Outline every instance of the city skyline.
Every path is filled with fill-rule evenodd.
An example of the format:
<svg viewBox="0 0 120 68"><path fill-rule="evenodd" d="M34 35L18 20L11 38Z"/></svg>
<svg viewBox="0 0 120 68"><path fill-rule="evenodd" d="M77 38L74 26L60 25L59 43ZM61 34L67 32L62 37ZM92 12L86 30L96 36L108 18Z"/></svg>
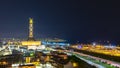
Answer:
<svg viewBox="0 0 120 68"><path fill-rule="evenodd" d="M0 68L120 68L120 29L120 6L119 2L115 1L89 0L0 0Z"/></svg>
<svg viewBox="0 0 120 68"><path fill-rule="evenodd" d="M5 0L0 2L0 24L1 22L0 29L0 37L3 38L14 38L12 37L19 38L26 38L28 35L28 21L29 17L32 17L33 18L35 23L34 27L35 37L42 38L49 38L47 37L54 38L60 38L72 41L80 41L80 42L96 40L106 40L115 41L119 42L120 40L120 29L119 25L120 20L119 19L120 15L119 11L119 6L115 5L116 2L110 2L107 4L106 5L107 1L104 2L92 1L89 2L88 0L82 1L71 1L73 0L67 1L62 1L64 0L58 1L53 0L51 1L43 1L35 0L23 1L25 0L17 1L13 0L11 1Z"/></svg>

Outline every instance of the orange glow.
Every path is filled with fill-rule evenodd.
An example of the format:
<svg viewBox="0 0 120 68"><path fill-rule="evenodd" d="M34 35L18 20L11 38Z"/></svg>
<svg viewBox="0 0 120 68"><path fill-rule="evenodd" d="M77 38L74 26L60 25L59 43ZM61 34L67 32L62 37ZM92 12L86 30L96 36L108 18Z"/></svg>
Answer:
<svg viewBox="0 0 120 68"><path fill-rule="evenodd" d="M78 64L74 62L73 65L73 67L77 67L78 65Z"/></svg>
<svg viewBox="0 0 120 68"><path fill-rule="evenodd" d="M28 46L33 45L41 45L41 41L22 41L22 45Z"/></svg>

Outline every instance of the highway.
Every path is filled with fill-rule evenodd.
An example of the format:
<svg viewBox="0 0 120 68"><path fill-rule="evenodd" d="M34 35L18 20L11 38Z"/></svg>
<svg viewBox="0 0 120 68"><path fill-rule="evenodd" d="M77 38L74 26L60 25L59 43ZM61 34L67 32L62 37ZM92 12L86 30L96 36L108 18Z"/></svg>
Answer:
<svg viewBox="0 0 120 68"><path fill-rule="evenodd" d="M100 62L104 63L103 66L97 65L98 66L100 67L98 68L105 68L104 65L105 64L109 65L120 68L120 63L113 61L108 60L101 58L89 55L78 52L76 52L72 51L72 52L68 50L66 52L70 53L77 56L79 59L79 56L89 57L89 58L100 61ZM81 58L80 57L80 59L81 59ZM87 62L87 61L86 60L86 62ZM96 64L95 65L96 67Z"/></svg>

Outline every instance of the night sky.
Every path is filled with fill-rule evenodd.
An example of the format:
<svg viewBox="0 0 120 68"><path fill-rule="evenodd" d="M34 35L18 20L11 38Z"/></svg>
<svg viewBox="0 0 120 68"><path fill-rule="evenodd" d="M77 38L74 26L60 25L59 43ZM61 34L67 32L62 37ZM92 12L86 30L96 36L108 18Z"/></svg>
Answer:
<svg viewBox="0 0 120 68"><path fill-rule="evenodd" d="M108 1L104 1L100 0L101 1L91 0L0 0L0 37L3 38L11 38L15 37L16 38L26 38L28 35L28 25L29 19L31 16L34 20L34 33L35 37L40 38L60 38L65 39L71 41L76 41L85 42L95 40L101 40L120 41L120 7L119 2Z"/></svg>

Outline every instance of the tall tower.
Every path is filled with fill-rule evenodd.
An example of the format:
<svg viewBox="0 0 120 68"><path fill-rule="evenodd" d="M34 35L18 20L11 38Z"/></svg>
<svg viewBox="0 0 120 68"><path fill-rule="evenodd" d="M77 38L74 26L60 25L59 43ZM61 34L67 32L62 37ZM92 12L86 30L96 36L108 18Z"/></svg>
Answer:
<svg viewBox="0 0 120 68"><path fill-rule="evenodd" d="M34 40L33 33L33 19L31 18L29 18L29 36L28 40Z"/></svg>
<svg viewBox="0 0 120 68"><path fill-rule="evenodd" d="M25 46L27 46L28 49L37 49L37 47L41 45L41 41L40 40L38 41L34 39L33 34L33 19L31 18L29 18L29 31L28 35L29 35L27 40L21 42L23 46L27 47Z"/></svg>

